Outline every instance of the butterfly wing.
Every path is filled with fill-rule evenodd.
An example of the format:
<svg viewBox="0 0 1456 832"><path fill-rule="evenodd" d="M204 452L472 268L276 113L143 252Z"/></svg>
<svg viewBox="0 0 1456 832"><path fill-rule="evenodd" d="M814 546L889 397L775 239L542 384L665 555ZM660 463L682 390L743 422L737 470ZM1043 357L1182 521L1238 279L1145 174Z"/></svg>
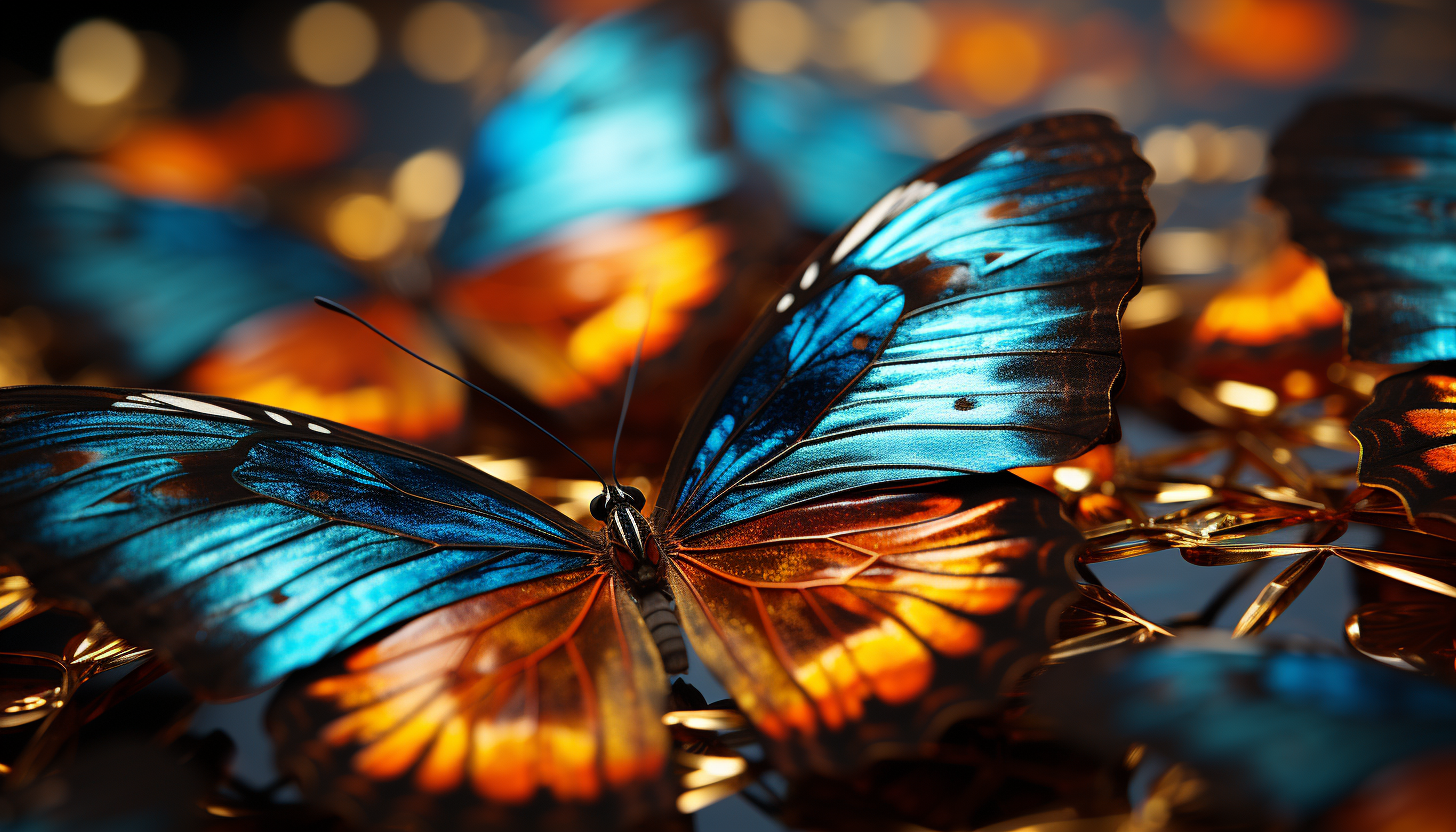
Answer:
<svg viewBox="0 0 1456 832"><path fill-rule="evenodd" d="M881 487L825 498L683 541L672 552L669 579L685 632L699 654L774 749L775 761L784 771L849 772L867 759L905 751L932 739L956 719L991 710L1001 693L1036 661L1054 639L1059 613L1077 586L1071 566L1082 538L1062 516L1056 496L1005 473Z"/></svg>
<svg viewBox="0 0 1456 832"><path fill-rule="evenodd" d="M1164 759L1192 765L1215 791L1209 802L1224 809L1233 806L1274 815L1292 826L1317 816L1353 793L1362 782L1389 766L1456 745L1456 692L1432 681L1347 656L1296 652L1213 634L1160 641L1151 647L1104 650L1051 669L1032 686L1033 708L1068 736L1108 756L1123 760L1131 743L1141 743Z"/></svg>
<svg viewBox="0 0 1456 832"><path fill-rule="evenodd" d="M156 392L66 387L29 387L0 392L0 521L7 530L2 549L46 595L81 599L121 635L166 651L192 686L221 698L252 692L388 626L449 603L495 589L589 567L597 547L591 535L550 507L457 461L309 416L227 399Z"/></svg>
<svg viewBox="0 0 1456 832"><path fill-rule="evenodd" d="M725 151L714 146L714 114L707 92L715 51L705 37L658 10L609 17L567 34L530 68L526 79L485 119L470 148L462 191L436 247L436 257L453 272L471 272L508 252L526 247L573 223L608 214L645 214L707 202L724 194L735 180L733 164Z"/></svg>
<svg viewBox="0 0 1456 832"><path fill-rule="evenodd" d="M765 166L784 196L798 224L824 234L837 229L890 188L923 167L926 159L904 152L912 142L885 115L827 85L802 76L774 76L743 72L730 79L729 98L736 137L751 157Z"/></svg>
<svg viewBox="0 0 1456 832"><path fill-rule="evenodd" d="M1110 395L1121 370L1117 315L1138 282L1137 250L1152 218L1142 191L1150 172L1127 137L1104 117L1072 116L1037 122L990 139L895 190L848 229L832 237L764 316L711 388L680 439L658 503L657 526L669 538L670 582L684 628L703 659L774 747L776 762L787 770L845 771L874 755L930 739L954 717L993 706L1003 685L1046 647L1057 613L1076 587L1067 565L1081 543L1053 496L1007 474L941 477L1063 460L1087 449L1112 427Z"/></svg>
<svg viewBox="0 0 1456 832"><path fill-rule="evenodd" d="M1139 247L1153 220L1144 190L1152 171L1134 150L1133 140L1103 116L1075 115L1036 121L990 138L891 191L853 224L828 240L764 314L713 382L679 438L658 502L659 528L685 539L804 501L875 483L1047 464L1074 457L1115 429L1110 397L1122 373L1118 315L1140 283Z"/></svg>
<svg viewBox="0 0 1456 832"><path fill-rule="evenodd" d="M722 146L711 83L718 51L704 32L661 7L600 20L530 52L523 82L484 120L471 149L463 191L437 246L436 255L452 274L437 289L438 307L481 364L546 407L561 408L589 401L616 387L632 362L643 326L649 327L642 354L647 361L679 344L695 315L721 293L734 238L718 209L704 206L725 196L737 179L736 167Z"/></svg>
<svg viewBox="0 0 1456 832"><path fill-rule="evenodd" d="M1357 360L1397 363L1456 358L1456 285L1450 277L1456 264L1456 164L1456 110L1392 97L1354 97L1328 100L1311 106L1281 134L1272 147L1273 168L1265 193L1288 209L1290 237L1326 262L1332 289L1349 307L1348 351Z"/></svg>
<svg viewBox="0 0 1456 832"><path fill-rule="evenodd" d="M1437 362L1385 379L1376 386L1371 402L1354 417L1349 428L1360 446L1359 481L1365 485L1386 489L1398 495L1414 522L1424 517L1456 523L1456 444L1451 441L1456 424L1456 362Z"/></svg>
<svg viewBox="0 0 1456 832"><path fill-rule="evenodd" d="M25 291L38 293L40 301L73 310L96 322L126 367L143 378L160 379L178 372L215 342L224 330L255 313L318 294L340 296L358 291L360 284L341 263L307 241L255 223L232 211L165 200L129 196L98 177L72 173L45 177L27 192L5 239L5 256L29 275Z"/></svg>
<svg viewBox="0 0 1456 832"><path fill-rule="evenodd" d="M346 816L376 825L439 828L619 828L672 811L668 733L660 722L667 697L666 675L643 619L620 581L599 567L566 571L488 592L423 615L393 632L290 679L269 711L283 768L297 775L306 793L321 798Z"/></svg>

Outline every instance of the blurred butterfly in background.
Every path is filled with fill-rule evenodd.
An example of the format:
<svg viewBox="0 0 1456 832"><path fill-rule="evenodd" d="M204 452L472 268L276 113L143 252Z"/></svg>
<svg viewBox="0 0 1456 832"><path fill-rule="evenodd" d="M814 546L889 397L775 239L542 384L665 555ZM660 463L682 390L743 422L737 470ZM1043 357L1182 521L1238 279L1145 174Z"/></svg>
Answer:
<svg viewBox="0 0 1456 832"><path fill-rule="evenodd" d="M1329 99L1312 105L1281 133L1271 149L1272 167L1265 194L1288 210L1290 238L1324 261L1334 293L1349 307L1348 352L1353 359L1391 364L1456 358L1456 319L1452 319L1453 268L1456 264L1456 144L1456 108L1387 96L1356 96Z"/></svg>
<svg viewBox="0 0 1456 832"><path fill-rule="evenodd" d="M1449 829L1456 805L1449 787L1456 772L1456 693L1446 686L1347 656L1304 651L1277 644L1234 639L1213 632L1183 636L1148 646L1104 651L1051 668L1032 684L1033 711L1053 722L1064 735L1103 755L1125 760L1133 743L1146 746L1143 769L1156 769L1145 811L1199 818L1206 826L1258 818L1258 828L1352 830ZM1170 765L1188 765L1197 778Z"/></svg>
<svg viewBox="0 0 1456 832"><path fill-rule="evenodd" d="M298 777L307 796L377 825L614 828L702 804L674 801L667 679L688 667L683 632L753 726L780 772L844 774L883 754L909 753L958 718L993 707L1000 692L1040 659L1077 584L1070 566L1082 543L1054 495L1003 470L1069 459L1117 435L1111 400L1123 372L1118 317L1140 282L1139 250L1153 220L1144 192L1152 171L1110 119L1073 114L1033 122L989 138L891 190L796 270L713 380L685 426L650 512L641 491L605 480L591 512L605 527L591 531L523 492L457 460L293 410L204 395L80 387L20 387L0 391L0 520L8 530L3 549L44 594L86 601L116 632L161 651L193 690L217 699L250 695L289 676L269 716L282 767Z"/></svg>
<svg viewBox="0 0 1456 832"><path fill-rule="evenodd" d="M544 407L562 408L599 398L623 376L647 321L643 355L650 360L678 343L694 313L718 297L727 281L734 236L704 208L733 189L737 170L720 144L709 86L715 52L704 34L659 12L640 12L566 30L544 54L538 50L520 83L483 122L466 156L464 189L433 252L442 273L424 310L400 294L382 292L314 244L215 203L246 174L278 173L326 160L316 147L293 148L293 164L279 162L300 126L320 122L337 134L346 118L301 106L279 116L287 97L256 105L251 120L232 113L204 129L153 128L110 153L102 173L56 172L36 183L17 212L5 250L41 301L85 313L131 378L147 381L175 379L190 390L231 395L302 410L412 441L440 437L459 426L465 409L461 387L441 377L421 377L409 359L354 325L307 303L314 294L343 297L400 341L458 370L454 344L462 343L491 371Z"/></svg>

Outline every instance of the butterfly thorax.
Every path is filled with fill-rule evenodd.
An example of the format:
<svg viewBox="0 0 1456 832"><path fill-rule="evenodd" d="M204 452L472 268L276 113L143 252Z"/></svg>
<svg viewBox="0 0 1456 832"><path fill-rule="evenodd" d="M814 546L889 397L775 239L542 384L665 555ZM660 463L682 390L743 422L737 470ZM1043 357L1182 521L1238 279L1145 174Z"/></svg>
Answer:
<svg viewBox="0 0 1456 832"><path fill-rule="evenodd" d="M629 486L611 485L591 503L592 514L606 524L608 563L627 583L658 649L665 670L670 674L685 673L689 667L686 647L669 593L661 585L663 563L659 544L651 524L641 512L646 500L640 491Z"/></svg>
<svg viewBox="0 0 1456 832"><path fill-rule="evenodd" d="M607 534L612 561L630 583L636 588L643 588L654 585L658 582L661 558L656 536L646 518L632 505L619 504L612 507L607 522Z"/></svg>

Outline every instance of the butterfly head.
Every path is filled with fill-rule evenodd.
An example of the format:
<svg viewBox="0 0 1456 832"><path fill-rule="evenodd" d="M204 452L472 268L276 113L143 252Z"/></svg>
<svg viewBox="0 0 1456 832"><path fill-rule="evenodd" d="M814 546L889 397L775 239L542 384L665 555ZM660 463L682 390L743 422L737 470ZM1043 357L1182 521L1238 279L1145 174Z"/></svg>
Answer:
<svg viewBox="0 0 1456 832"><path fill-rule="evenodd" d="M608 485L602 493L593 499L590 507L593 517L605 523L612 556L617 566L626 578L637 586L648 586L656 583L661 562L660 551L652 528L642 513L646 501L642 492L630 486Z"/></svg>

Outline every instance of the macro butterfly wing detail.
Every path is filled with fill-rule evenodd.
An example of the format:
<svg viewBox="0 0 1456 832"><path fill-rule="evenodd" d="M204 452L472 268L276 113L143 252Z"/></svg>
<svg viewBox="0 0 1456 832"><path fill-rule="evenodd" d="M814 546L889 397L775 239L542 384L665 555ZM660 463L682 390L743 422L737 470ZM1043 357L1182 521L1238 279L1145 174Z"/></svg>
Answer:
<svg viewBox="0 0 1456 832"><path fill-rule="evenodd" d="M1272 168L1265 194L1288 210L1290 238L1325 261L1332 290L1348 307L1348 351L1353 358L1384 363L1403 363L1456 358L1455 282L1450 278L1456 265L1456 171L1456 109L1393 97L1367 96L1330 99L1312 105L1278 136L1271 150Z"/></svg>
<svg viewBox="0 0 1456 832"><path fill-rule="evenodd" d="M687 637L770 746L783 772L852 773L869 759L912 752L957 719L989 711L1014 680L1036 663L1054 638L1059 613L1077 588L1072 563L1082 544L1079 533L1062 517L1056 496L1005 473L887 486L831 496L680 542L671 551L669 581Z"/></svg>
<svg viewBox="0 0 1456 832"><path fill-rule="evenodd" d="M849 228L829 240L763 317L703 399L679 441L655 510L673 595L690 642L775 749L775 762L787 770L850 771L872 755L932 738L952 717L993 706L1004 686L1049 644L1048 624L1076 587L1069 565L1081 541L1050 494L992 471L1071 458L1114 430L1110 399L1122 371L1118 316L1139 283L1138 248L1153 219L1143 191L1151 173L1128 137L1102 116L1067 116L1037 121L989 139L891 192Z"/></svg>
<svg viewBox="0 0 1456 832"><path fill-rule="evenodd" d="M139 390L68 387L9 388L0 399L0 520L7 532L1 548L45 595L83 600L120 635L165 652L192 687L219 699L249 694L395 623L493 589L588 568L599 547L590 534L549 506L456 460L305 415L228 399Z"/></svg>
<svg viewBox="0 0 1456 832"><path fill-rule="evenodd" d="M385 827L420 825L430 828L619 828L672 813L675 794L667 764L671 738L661 720L668 699L667 678L650 633L622 580L600 564L507 586L430 612L383 636L290 678L271 707L269 715L282 768L297 775L305 793L321 799L346 817Z"/></svg>
<svg viewBox="0 0 1456 832"><path fill-rule="evenodd" d="M1153 222L1145 192L1152 170L1136 153L1133 139L1104 116L1072 115L1033 121L979 143L890 192L850 226L828 240L764 314L711 384L677 442L658 501L658 527L683 539L835 492L883 482L992 471L1065 461L1116 431L1111 397L1122 376L1119 315L1140 284L1139 249Z"/></svg>

